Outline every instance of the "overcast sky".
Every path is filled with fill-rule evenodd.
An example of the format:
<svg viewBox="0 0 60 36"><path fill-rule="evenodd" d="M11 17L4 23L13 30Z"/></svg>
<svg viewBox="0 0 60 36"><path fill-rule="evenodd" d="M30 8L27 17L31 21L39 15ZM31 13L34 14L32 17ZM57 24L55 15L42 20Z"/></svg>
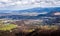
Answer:
<svg viewBox="0 0 60 36"><path fill-rule="evenodd" d="M0 10L9 10L7 9L12 10L20 10L33 8L38 7L44 7L42 8L47 7L60 7L60 0L0 0Z"/></svg>

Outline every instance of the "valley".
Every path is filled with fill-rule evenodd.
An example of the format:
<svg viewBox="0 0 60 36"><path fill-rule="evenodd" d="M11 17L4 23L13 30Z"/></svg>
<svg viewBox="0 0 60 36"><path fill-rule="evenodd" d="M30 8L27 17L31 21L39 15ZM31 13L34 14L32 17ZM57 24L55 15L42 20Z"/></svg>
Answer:
<svg viewBox="0 0 60 36"><path fill-rule="evenodd" d="M48 25L43 23L43 20L40 20L38 19L38 20L32 20L32 19L29 19L29 20L0 20L0 36L37 36L38 35L38 36L43 36L46 35L46 36L50 36L50 35L52 36L55 35L55 33L58 33L58 34L56 34L56 35L59 35L60 32L60 26L57 25ZM52 34L53 34L53 35Z"/></svg>

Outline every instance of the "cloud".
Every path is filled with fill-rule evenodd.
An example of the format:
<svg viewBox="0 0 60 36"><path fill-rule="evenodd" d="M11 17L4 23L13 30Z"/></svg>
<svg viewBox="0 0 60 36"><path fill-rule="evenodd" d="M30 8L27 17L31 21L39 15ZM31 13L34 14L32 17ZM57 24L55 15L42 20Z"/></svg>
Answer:
<svg viewBox="0 0 60 36"><path fill-rule="evenodd" d="M43 15L48 13L46 12L39 12L41 13L33 12L27 12L23 13L25 12L19 13L15 12L17 13L12 13L10 14L18 15L29 16L37 16L41 14L43 14Z"/></svg>
<svg viewBox="0 0 60 36"><path fill-rule="evenodd" d="M56 13L53 14L55 15L60 15L60 12L56 12Z"/></svg>
<svg viewBox="0 0 60 36"><path fill-rule="evenodd" d="M41 7L60 7L60 0L0 0L0 9L13 9L11 10L16 9L27 9L25 8L29 9L28 8Z"/></svg>

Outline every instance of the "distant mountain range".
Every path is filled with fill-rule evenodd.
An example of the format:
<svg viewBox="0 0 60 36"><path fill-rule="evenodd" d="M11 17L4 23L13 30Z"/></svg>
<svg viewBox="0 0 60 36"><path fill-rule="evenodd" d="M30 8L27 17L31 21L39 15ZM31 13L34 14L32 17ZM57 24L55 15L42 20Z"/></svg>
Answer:
<svg viewBox="0 0 60 36"><path fill-rule="evenodd" d="M45 17L49 18L47 17L58 17L56 15L52 15L56 12L60 12L60 7L56 7L48 8L43 8L37 7L39 8L35 8L23 10L0 10L0 19L41 19L43 16L43 18ZM27 14L32 13L32 12L35 13L35 12L37 13L48 12L45 14L39 14L36 16L25 16L24 14L22 15L21 13L25 13L28 12ZM20 14L21 14L21 15L20 16ZM35 15L35 14L34 13L34 15ZM59 14L59 16L60 16L60 15Z"/></svg>
<svg viewBox="0 0 60 36"><path fill-rule="evenodd" d="M39 12L37 13L44 12L60 12L60 7L46 7L48 8L36 7L38 8L34 8L22 10L0 10L0 13L19 13L30 12Z"/></svg>
<svg viewBox="0 0 60 36"><path fill-rule="evenodd" d="M11 12L20 12L18 13L25 12L39 12L37 13L44 12L60 12L60 7L55 7L45 8L37 7L39 8L35 8L23 10L15 10Z"/></svg>

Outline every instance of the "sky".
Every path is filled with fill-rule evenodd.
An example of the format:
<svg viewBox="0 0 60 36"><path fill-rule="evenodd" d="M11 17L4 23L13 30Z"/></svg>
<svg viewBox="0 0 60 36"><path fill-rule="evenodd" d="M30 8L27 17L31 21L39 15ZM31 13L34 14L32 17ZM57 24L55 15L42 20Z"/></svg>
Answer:
<svg viewBox="0 0 60 36"><path fill-rule="evenodd" d="M60 7L60 0L0 0L0 10L20 10L33 8L40 7L44 7L42 8L47 7Z"/></svg>

